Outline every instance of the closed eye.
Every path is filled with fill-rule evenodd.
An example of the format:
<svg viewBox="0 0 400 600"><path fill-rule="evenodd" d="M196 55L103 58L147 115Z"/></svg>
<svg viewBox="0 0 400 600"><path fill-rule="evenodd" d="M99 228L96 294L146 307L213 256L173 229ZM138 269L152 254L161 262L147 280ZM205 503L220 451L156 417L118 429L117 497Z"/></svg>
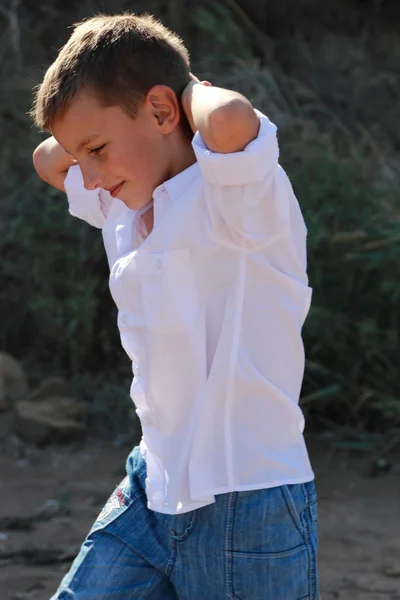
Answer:
<svg viewBox="0 0 400 600"><path fill-rule="evenodd" d="M103 150L106 145L107 144L103 144L103 145L97 147L90 150L90 154L94 154L97 155Z"/></svg>

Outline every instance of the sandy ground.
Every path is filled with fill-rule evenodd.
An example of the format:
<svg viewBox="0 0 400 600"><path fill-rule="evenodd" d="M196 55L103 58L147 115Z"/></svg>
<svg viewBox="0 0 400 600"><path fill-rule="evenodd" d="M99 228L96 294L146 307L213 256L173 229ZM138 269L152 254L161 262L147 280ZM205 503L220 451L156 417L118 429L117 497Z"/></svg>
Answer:
<svg viewBox="0 0 400 600"><path fill-rule="evenodd" d="M105 500L122 477L127 448L116 448L110 444L95 442L80 448L54 447L43 450L22 448L12 444L1 453L0 462L0 600L49 600L70 563ZM316 474L319 497L320 569L322 600L400 600L400 457L392 458L392 470L372 477L369 471L367 458L332 451L326 446L309 441L310 452ZM37 516L33 524L29 518L32 514Z"/></svg>

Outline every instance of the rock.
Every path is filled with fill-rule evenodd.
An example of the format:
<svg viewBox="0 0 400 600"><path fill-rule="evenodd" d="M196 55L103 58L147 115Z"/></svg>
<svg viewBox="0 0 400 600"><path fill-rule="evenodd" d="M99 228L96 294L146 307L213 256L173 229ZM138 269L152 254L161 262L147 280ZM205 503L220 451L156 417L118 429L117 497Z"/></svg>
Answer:
<svg viewBox="0 0 400 600"><path fill-rule="evenodd" d="M71 562L79 552L79 547L53 548L42 548L31 545L30 547L26 546L8 551L0 551L0 560L6 560L10 559L15 563L33 565L50 565L65 562Z"/></svg>
<svg viewBox="0 0 400 600"><path fill-rule="evenodd" d="M43 400L55 396L59 397L63 397L67 396L68 392L67 387L65 380L59 377L49 377L44 380L40 385L32 394L30 398L32 400Z"/></svg>
<svg viewBox="0 0 400 600"><path fill-rule="evenodd" d="M388 577L399 578L400 578L400 560L396 561L394 561L383 566L382 571L383 574Z"/></svg>
<svg viewBox="0 0 400 600"><path fill-rule="evenodd" d="M10 458L18 463L18 461L25 459L26 450L26 446L20 438L13 433L9 434L11 435L6 436L1 445L1 450L2 456L7 456L5 457ZM15 416L13 419L13 429L15 422Z"/></svg>
<svg viewBox="0 0 400 600"><path fill-rule="evenodd" d="M367 475L371 477L376 477L387 473L391 470L393 465L387 459L382 457L376 460L369 464L367 471Z"/></svg>
<svg viewBox="0 0 400 600"><path fill-rule="evenodd" d="M60 516L70 516L71 511L70 508L70 502L63 502L61 498L59 499L48 499L36 510L32 516L33 521L47 521Z"/></svg>
<svg viewBox="0 0 400 600"><path fill-rule="evenodd" d="M29 389L25 375L23 370L19 363L12 357L5 353L0 352L0 411L6 411L14 407L17 402L27 399L29 395Z"/></svg>
<svg viewBox="0 0 400 600"><path fill-rule="evenodd" d="M23 515L25 516L4 516L0 517L0 528L5 530L12 531L10 530L19 531L30 531L33 527L33 518L30 516Z"/></svg>
<svg viewBox="0 0 400 600"><path fill-rule="evenodd" d="M28 531L32 530L34 523L48 521L56 517L67 517L71 515L70 498L63 498L62 496L58 499L48 499L30 515L0 516L0 529L7 531ZM0 542L1 540L2 531L0 531Z"/></svg>
<svg viewBox="0 0 400 600"><path fill-rule="evenodd" d="M76 400L69 398L56 396L39 401L31 400L18 403L15 409L15 427L16 431L25 441L37 444L43 444L51 442L56 442L65 443L76 440L81 440L84 438L86 431L83 421L86 410L85 404Z"/></svg>
<svg viewBox="0 0 400 600"><path fill-rule="evenodd" d="M12 600L30 600L38 597L35 593L36 591L40 591L45 590L45 586L42 582L38 582L29 586L26 591L22 592L18 592L13 595L11 599Z"/></svg>

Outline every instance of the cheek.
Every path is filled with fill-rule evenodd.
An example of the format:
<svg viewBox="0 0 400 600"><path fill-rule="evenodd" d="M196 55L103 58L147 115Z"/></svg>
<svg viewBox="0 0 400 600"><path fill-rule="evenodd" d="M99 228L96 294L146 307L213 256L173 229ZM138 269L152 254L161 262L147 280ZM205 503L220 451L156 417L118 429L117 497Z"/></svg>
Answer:
<svg viewBox="0 0 400 600"><path fill-rule="evenodd" d="M164 181L167 170L168 162L168 155L162 143L159 142L154 144L148 148L148 159L147 161L149 166L148 169L157 180L163 179Z"/></svg>
<svg viewBox="0 0 400 600"><path fill-rule="evenodd" d="M139 150L135 148L135 151L130 154L129 164L130 172L134 175L136 180L149 181L152 185L155 174L160 171L161 164L160 163L161 157L157 154L157 150L150 142L142 145Z"/></svg>
<svg viewBox="0 0 400 600"><path fill-rule="evenodd" d="M130 153L122 151L118 151L114 150L108 154L107 159L104 164L104 170L114 179L125 179L129 180L132 176L133 172L133 168L134 162Z"/></svg>
<svg viewBox="0 0 400 600"><path fill-rule="evenodd" d="M165 174L166 157L162 147L158 141L142 137L139 145L134 144L131 140L111 153L108 158L107 165L107 169L115 176L120 177L137 185L142 185L147 188L152 192L157 185L166 179Z"/></svg>

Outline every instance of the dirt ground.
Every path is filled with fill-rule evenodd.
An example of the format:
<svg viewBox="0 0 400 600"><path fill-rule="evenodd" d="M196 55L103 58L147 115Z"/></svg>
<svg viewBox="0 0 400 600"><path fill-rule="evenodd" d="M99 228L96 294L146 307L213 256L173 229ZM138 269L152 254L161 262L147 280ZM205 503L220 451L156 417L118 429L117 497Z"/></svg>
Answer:
<svg viewBox="0 0 400 600"><path fill-rule="evenodd" d="M80 544L106 499L123 475L124 462L130 448L117 448L110 443L93 442L79 448L55 447L40 450L21 447L15 439L0 455L0 600L49 600L78 550ZM319 560L322 600L400 600L400 457L392 457L390 470L371 476L369 458L365 456L353 456L309 440L309 448L316 475L319 498L319 519L320 547Z"/></svg>

